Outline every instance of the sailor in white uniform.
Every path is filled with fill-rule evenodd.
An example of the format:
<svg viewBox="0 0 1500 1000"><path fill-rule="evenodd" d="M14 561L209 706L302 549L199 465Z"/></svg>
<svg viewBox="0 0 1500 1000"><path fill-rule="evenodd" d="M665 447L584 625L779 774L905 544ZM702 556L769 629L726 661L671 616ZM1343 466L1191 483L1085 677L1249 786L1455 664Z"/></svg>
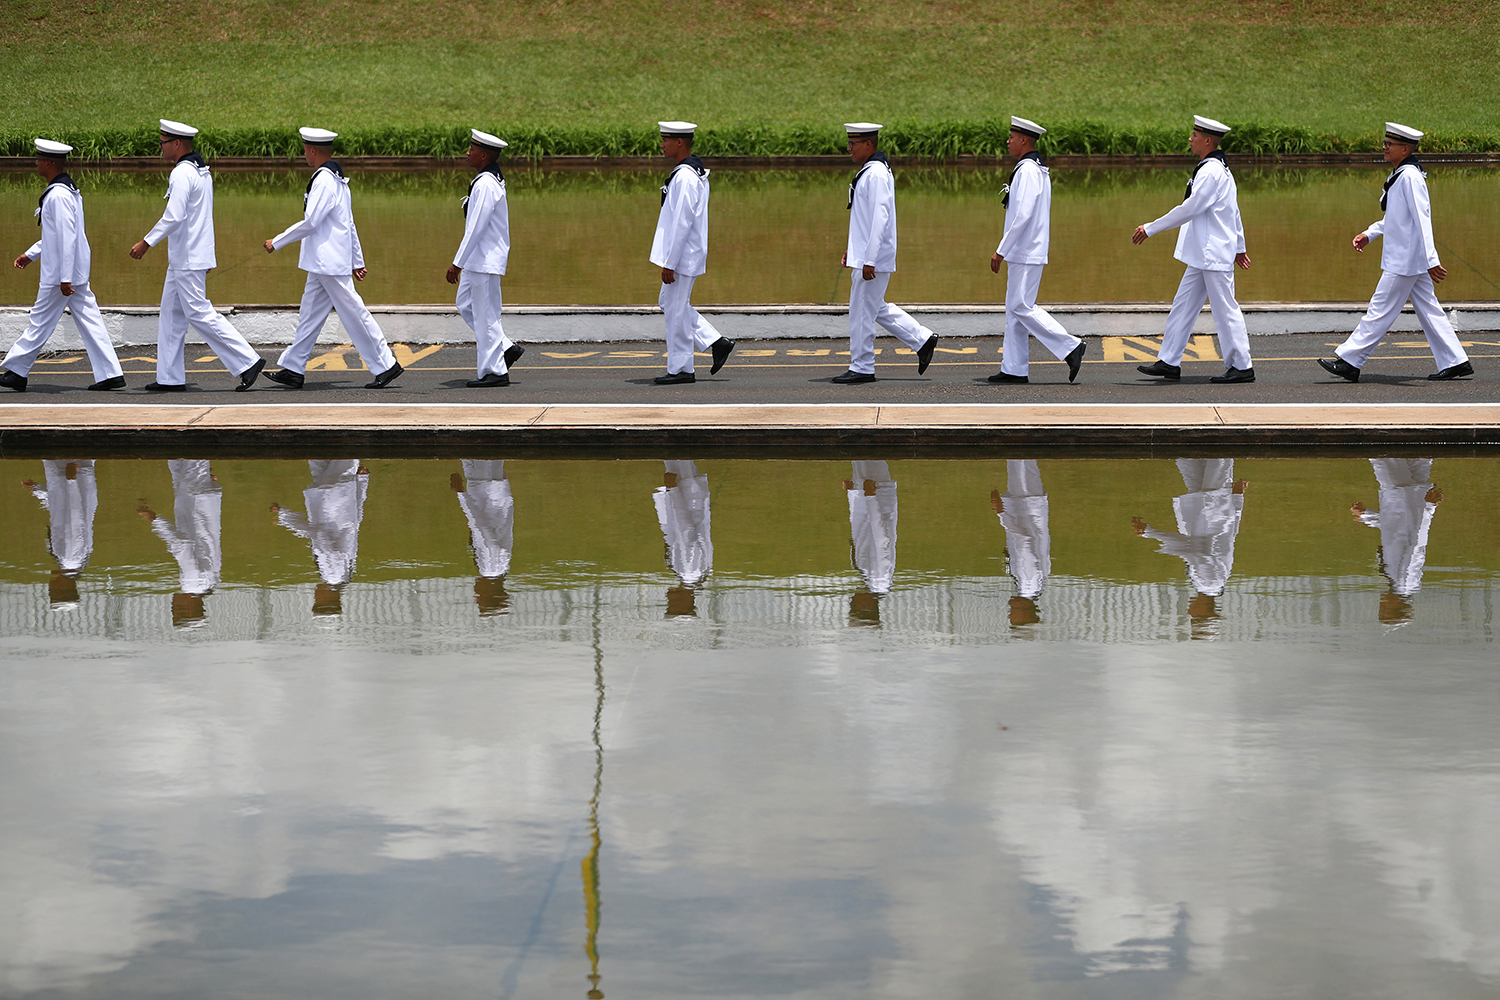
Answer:
<svg viewBox="0 0 1500 1000"><path fill-rule="evenodd" d="M1429 380L1446 380L1473 375L1473 366L1435 296L1434 283L1446 279L1447 272L1440 262L1433 236L1430 199L1424 170L1415 154L1424 133L1397 123L1387 122L1382 156L1394 167L1384 184L1380 202L1384 217L1354 238L1351 245L1362 254L1373 238L1383 238L1381 265L1383 272L1366 313L1345 342L1336 348L1334 360L1319 359L1319 365L1330 373L1356 383L1364 365L1377 344L1394 323L1406 301L1410 300L1439 370L1428 375Z"/></svg>
<svg viewBox="0 0 1500 1000"><path fill-rule="evenodd" d="M36 211L42 237L13 262L17 269L41 259L38 296L30 312L28 327L0 363L0 385L20 392L26 391L28 376L39 354L56 328L66 306L83 341L96 381L87 388L97 391L123 388L127 384L90 284L91 252L86 235L81 194L66 170L66 156L74 147L38 137L34 142L36 153L36 172L47 180Z"/></svg>
<svg viewBox="0 0 1500 1000"><path fill-rule="evenodd" d="M366 277L365 261L353 216L349 182L338 162L332 159L332 143L338 133L316 128L300 128L305 160L314 170L305 194L305 218L263 244L267 254L301 240L298 267L308 272L294 339L279 358L280 371L266 373L266 378L294 389L303 387L307 362L330 312L335 310L369 371L376 374L366 388L384 388L403 372L379 327L352 282Z"/></svg>
<svg viewBox="0 0 1500 1000"><path fill-rule="evenodd" d="M693 461L664 461L663 485L653 491L653 500L664 539L667 563L685 588L695 588L712 570L713 553L709 483L707 475L699 471Z"/></svg>
<svg viewBox="0 0 1500 1000"><path fill-rule="evenodd" d="M1087 345L1067 332L1047 311L1035 305L1044 266L1049 261L1051 189L1050 173L1035 146L1046 129L1031 120L1012 116L1007 150L1017 162L1001 201L1006 210L1003 238L990 262L991 270L998 274L1002 263L1007 267L1006 313L1001 370L987 380L993 383L1028 383L1030 336L1036 337L1048 350L1068 365L1069 383L1076 380Z"/></svg>
<svg viewBox="0 0 1500 1000"><path fill-rule="evenodd" d="M500 152L509 144L490 133L471 128L471 144L466 157L467 164L477 172L462 203L465 222L463 238L445 277L448 283L458 285L455 307L476 336L478 377L465 383L470 387L496 387L510 385L508 370L524 352L524 348L513 344L503 331L501 278L505 274L510 244L506 183L497 161Z"/></svg>
<svg viewBox="0 0 1500 1000"><path fill-rule="evenodd" d="M1230 128L1221 122L1195 115L1190 147L1200 158L1181 204L1154 221L1136 227L1131 240L1137 246L1161 231L1181 227L1173 256L1187 267L1170 310L1157 362L1137 367L1141 373L1174 381L1180 380L1182 356L1206 297L1209 302L1227 371L1208 380L1214 383L1254 382L1255 377L1244 315L1234 295L1234 268L1250 268L1235 181L1218 146Z"/></svg>
<svg viewBox="0 0 1500 1000"><path fill-rule="evenodd" d="M1381 620L1401 620L1409 615L1409 599L1420 590L1431 523L1437 506L1443 499L1443 492L1431 482L1432 459L1370 459L1379 487L1379 510L1370 512L1362 501L1351 505L1351 512L1357 520L1380 531L1379 567L1390 583L1390 593L1382 601Z"/></svg>
<svg viewBox="0 0 1500 1000"><path fill-rule="evenodd" d="M174 491L173 519L169 520L144 505L137 509L139 515L150 522L151 530L164 541L179 567L179 592L172 596L173 626L190 627L201 625L204 619L203 598L219 585L222 561L221 546L221 512L222 490L207 460L170 460L168 464Z"/></svg>
<svg viewBox="0 0 1500 1000"><path fill-rule="evenodd" d="M721 335L691 304L691 291L696 278L705 273L708 241L709 171L691 150L697 124L680 121L659 122L663 155L674 163L661 192L661 205L649 260L661 270L660 306L663 312L668 353L667 374L654 379L654 383L665 385L695 382L694 349L712 352L711 375L720 371L735 344Z"/></svg>
<svg viewBox="0 0 1500 1000"><path fill-rule="evenodd" d="M1131 519L1136 534L1160 542L1159 552L1182 558L1198 596L1190 606L1190 614L1197 618L1213 615L1213 603L1223 592L1232 572L1235 540L1240 525L1247 481L1234 479L1233 459L1183 459L1176 462L1187 492L1173 501L1177 524L1177 532L1165 532L1154 529L1141 517Z"/></svg>
<svg viewBox="0 0 1500 1000"><path fill-rule="evenodd" d="M213 213L213 183L207 163L192 147L198 128L162 118L159 123L161 157L174 163L165 197L167 205L162 217L143 238L132 246L128 254L137 261L163 240L168 240L168 261L159 316L156 381L145 385L147 391L174 392L186 390L185 354L186 336L190 326L197 331L226 367L241 380L235 391L249 390L266 363L229 321L216 311L206 295L207 272L217 267Z"/></svg>
<svg viewBox="0 0 1500 1000"><path fill-rule="evenodd" d="M94 460L47 460L43 462L45 487L30 480L22 481L49 514L48 548L63 575L75 576L84 569L92 553L94 516L99 501Z"/></svg>
<svg viewBox="0 0 1500 1000"><path fill-rule="evenodd" d="M358 537L368 485L369 473L357 460L309 460L312 483L303 493L307 515L286 510L276 503L271 506L278 523L309 541L322 582L315 595L314 614L338 614L341 610L340 590L352 579L357 557Z"/></svg>
<svg viewBox="0 0 1500 1000"><path fill-rule="evenodd" d="M896 270L897 232L893 174L886 156L878 151L878 134L883 125L865 122L845 124L851 158L860 168L850 185L848 208L850 213L849 236L840 265L851 269L849 317L851 363L846 372L830 380L840 385L874 382L874 344L877 324L902 341L916 353L919 374L924 373L930 363L938 338L899 307L884 301L891 275Z"/></svg>
<svg viewBox="0 0 1500 1000"><path fill-rule="evenodd" d="M476 603L482 617L505 612L509 606L509 595L505 592L504 581L510 567L513 543L514 503L503 460L463 459L461 474L454 472L449 481L470 528L471 547L478 572L474 586Z"/></svg>
<svg viewBox="0 0 1500 1000"><path fill-rule="evenodd" d="M856 595L851 603L851 618L878 622L878 598L889 593L892 587L896 563L897 523L897 486L885 461L854 461L852 465L852 477L842 483L848 500L851 532L851 566L861 574L865 587L865 593Z"/></svg>
<svg viewBox="0 0 1500 1000"><path fill-rule="evenodd" d="M1013 624L1033 624L1039 620L1036 614L1035 600L1043 591L1051 571L1050 552L1049 504L1036 460L1007 460L1007 492L992 491L991 504L1005 532L1008 571L1015 582L1016 595L1011 601L1011 619Z"/></svg>

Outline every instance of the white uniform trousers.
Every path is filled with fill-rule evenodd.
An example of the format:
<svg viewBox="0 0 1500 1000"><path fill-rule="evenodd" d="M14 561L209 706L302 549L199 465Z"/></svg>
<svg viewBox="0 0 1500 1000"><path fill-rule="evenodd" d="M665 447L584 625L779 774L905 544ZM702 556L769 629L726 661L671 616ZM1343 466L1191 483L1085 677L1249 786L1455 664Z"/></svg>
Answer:
<svg viewBox="0 0 1500 1000"><path fill-rule="evenodd" d="M480 378L488 374L508 374L503 354L512 344L503 331L501 316L502 308L502 274L484 273L463 269L460 276L456 298L456 307L461 317L476 335L477 371Z"/></svg>
<svg viewBox="0 0 1500 1000"><path fill-rule="evenodd" d="M321 274L308 271L304 293L299 308L299 318L293 342L281 355L278 366L305 375L308 360L330 311L337 310L341 323L370 372L378 374L394 367L395 359L382 332L354 287L352 274Z"/></svg>
<svg viewBox="0 0 1500 1000"><path fill-rule="evenodd" d="M1035 305L1044 266L1007 262L1006 317L1001 370L1008 374L1026 376L1029 370L1029 336L1034 337L1059 359L1064 359L1081 343L1080 339L1070 334L1045 310Z"/></svg>
<svg viewBox="0 0 1500 1000"><path fill-rule="evenodd" d="M865 374L874 374L874 344L877 324L914 350L919 349L933 333L919 324L900 307L885 302L885 296L892 272L876 272L873 279L865 281L859 268L852 270L849 307L850 351L851 355L850 370Z"/></svg>
<svg viewBox="0 0 1500 1000"><path fill-rule="evenodd" d="M664 314L669 373L694 372L694 348L705 350L720 338L720 334L690 303L691 291L696 277L678 274L672 284L663 283L659 295L659 304Z"/></svg>
<svg viewBox="0 0 1500 1000"><path fill-rule="evenodd" d="M189 327L197 331L230 372L238 377L261 359L245 339L212 305L206 295L206 270L169 269L164 282L158 332L157 383L167 385L185 384L185 343Z"/></svg>
<svg viewBox="0 0 1500 1000"><path fill-rule="evenodd" d="M36 301L30 312L28 326L0 364L4 369L23 377L28 376L38 356L61 320L64 307L69 307L76 328L84 344L97 382L122 375L122 370L94 295L88 283L73 283L73 295L64 297L56 283L40 288Z"/></svg>
<svg viewBox="0 0 1500 1000"><path fill-rule="evenodd" d="M1344 343L1334 350L1337 356L1357 368L1363 367L1376 345L1393 325L1406 301L1410 299L1439 371L1463 363L1468 357L1435 296L1433 281L1428 273L1406 276L1383 272L1365 315Z"/></svg>
<svg viewBox="0 0 1500 1000"><path fill-rule="evenodd" d="M1187 266L1165 325L1165 330L1158 358L1169 365L1180 366L1194 325L1206 298L1210 305L1219 341L1221 353L1226 366L1241 370L1253 368L1244 315L1234 295L1234 271L1205 270Z"/></svg>

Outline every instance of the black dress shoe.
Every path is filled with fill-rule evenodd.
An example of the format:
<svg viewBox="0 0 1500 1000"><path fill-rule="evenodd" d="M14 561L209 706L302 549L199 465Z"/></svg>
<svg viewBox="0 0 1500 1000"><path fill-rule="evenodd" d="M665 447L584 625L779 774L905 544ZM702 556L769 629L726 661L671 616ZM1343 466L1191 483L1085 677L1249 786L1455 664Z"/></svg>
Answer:
<svg viewBox="0 0 1500 1000"><path fill-rule="evenodd" d="M276 371L265 372L264 377L268 380L287 387L298 389L303 387L305 379L303 374L284 368Z"/></svg>
<svg viewBox="0 0 1500 1000"><path fill-rule="evenodd" d="M1160 359L1150 365L1141 365L1137 367L1137 371L1150 376L1164 378L1171 381L1180 380L1181 374L1180 366L1169 365Z"/></svg>
<svg viewBox="0 0 1500 1000"><path fill-rule="evenodd" d="M1242 370L1231 367L1222 375L1211 377L1209 381L1213 383L1250 383L1255 381L1254 367Z"/></svg>
<svg viewBox="0 0 1500 1000"><path fill-rule="evenodd" d="M835 384L859 384L872 382L876 381L876 376L872 373L860 373L856 372L851 369L840 375L831 378L830 381Z"/></svg>
<svg viewBox="0 0 1500 1000"><path fill-rule="evenodd" d="M183 392L187 389L185 384L165 384L153 381L147 384L143 387L146 391L153 392Z"/></svg>
<svg viewBox="0 0 1500 1000"><path fill-rule="evenodd" d="M1013 375L1002 371L988 377L987 381L991 383L1029 384L1029 377L1024 375Z"/></svg>
<svg viewBox="0 0 1500 1000"><path fill-rule="evenodd" d="M716 374L724 365L735 346L734 341L721 337L711 345L712 357L713 359L710 374Z"/></svg>
<svg viewBox="0 0 1500 1000"><path fill-rule="evenodd" d="M122 375L104 379L90 385L86 388L91 391L106 391L126 388L126 382Z"/></svg>
<svg viewBox="0 0 1500 1000"><path fill-rule="evenodd" d="M369 383L364 386L368 389L383 389L402 374L404 370L399 363L395 363L392 367L380 373Z"/></svg>
<svg viewBox="0 0 1500 1000"><path fill-rule="evenodd" d="M512 344L512 346L505 351L503 357L507 369L512 368L515 364L525 352L525 348L518 344Z"/></svg>
<svg viewBox="0 0 1500 1000"><path fill-rule="evenodd" d="M1352 365L1340 358L1336 357L1332 360L1318 359L1318 364L1329 373L1345 379L1351 383L1358 382L1361 373L1361 369Z"/></svg>
<svg viewBox="0 0 1500 1000"><path fill-rule="evenodd" d="M506 386L510 385L510 380L508 374L499 374L491 372L472 380L468 380L465 385L472 388Z"/></svg>
<svg viewBox="0 0 1500 1000"><path fill-rule="evenodd" d="M0 370L0 386L11 389L18 392L25 392L27 387L27 378L16 374L7 370Z"/></svg>
<svg viewBox="0 0 1500 1000"><path fill-rule="evenodd" d="M1473 375L1474 371L1470 361L1465 361L1459 364L1428 375L1428 380L1437 381L1448 380Z"/></svg>
<svg viewBox="0 0 1500 1000"><path fill-rule="evenodd" d="M1083 357L1086 351L1086 343L1082 342L1064 358L1065 362L1068 366L1070 383L1074 382L1080 371Z"/></svg>
<svg viewBox="0 0 1500 1000"><path fill-rule="evenodd" d="M658 385L663 385L686 384L695 382L695 372L684 371L677 373L669 373L665 375L656 377L653 381Z"/></svg>
<svg viewBox="0 0 1500 1000"><path fill-rule="evenodd" d="M925 373L932 359L938 339L935 335L929 337L916 352L918 363L918 375Z"/></svg>
<svg viewBox="0 0 1500 1000"><path fill-rule="evenodd" d="M241 393L250 389L266 365L265 358L258 358L256 362L239 375L240 383L234 390Z"/></svg>

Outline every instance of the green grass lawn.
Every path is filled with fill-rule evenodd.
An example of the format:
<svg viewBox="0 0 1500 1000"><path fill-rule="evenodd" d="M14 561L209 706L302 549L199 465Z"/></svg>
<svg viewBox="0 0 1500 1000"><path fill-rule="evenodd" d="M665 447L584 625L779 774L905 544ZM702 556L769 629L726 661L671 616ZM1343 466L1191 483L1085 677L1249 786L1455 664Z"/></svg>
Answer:
<svg viewBox="0 0 1500 1000"><path fill-rule="evenodd" d="M154 151L154 119L171 116L199 125L216 154L291 152L295 125L317 123L347 134L344 152L445 153L459 149L470 124L515 139L518 154L654 152L656 119L686 117L702 124L702 153L840 152L844 120L869 119L891 125L886 148L907 153L999 152L1012 112L1054 126L1052 152L1173 152L1183 150L1191 113L1210 114L1237 126L1229 148L1267 152L1350 148L1373 143L1388 117L1427 130L1445 148L1500 149L1500 4L1362 0L1178 0L1020 0L1016 2L855 0L519 0L509 3L407 0L0 0L0 43L7 100L0 128L0 151L25 154L32 134L57 135L97 154Z"/></svg>

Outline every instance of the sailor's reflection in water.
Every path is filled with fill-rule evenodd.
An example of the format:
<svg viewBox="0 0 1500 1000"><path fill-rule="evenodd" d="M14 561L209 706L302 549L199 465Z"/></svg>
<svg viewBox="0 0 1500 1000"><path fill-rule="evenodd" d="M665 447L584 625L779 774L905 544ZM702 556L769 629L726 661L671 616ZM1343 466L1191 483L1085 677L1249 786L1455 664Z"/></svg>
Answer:
<svg viewBox="0 0 1500 1000"><path fill-rule="evenodd" d="M455 473L450 478L450 485L455 492L470 528L471 545L478 574L474 584L475 600L480 616L508 613L510 598L504 585L510 566L513 544L514 503L503 460L463 459L462 474Z"/></svg>
<svg viewBox="0 0 1500 1000"><path fill-rule="evenodd" d="M314 615L337 615L342 613L341 590L352 578L357 556L358 536L368 484L369 471L356 460L309 460L312 483L303 493L307 514L303 515L272 504L278 523L309 541L322 582L316 588L312 610Z"/></svg>
<svg viewBox="0 0 1500 1000"><path fill-rule="evenodd" d="M1050 556L1049 505L1036 460L1007 460L1007 492L991 491L991 507L998 516L1006 537L1007 568L1016 586L1016 594L1009 600L1009 618L1012 628L1041 623L1035 600L1044 589L1051 570Z"/></svg>
<svg viewBox="0 0 1500 1000"><path fill-rule="evenodd" d="M654 490L653 499L665 545L664 560L678 578L679 585L666 591L666 617L695 616L695 588L712 571L713 551L711 532L710 494L707 475L698 470L693 461L664 461L663 486Z"/></svg>
<svg viewBox="0 0 1500 1000"><path fill-rule="evenodd" d="M91 556L93 544L93 525L98 496L94 460L47 460L43 462L45 486L30 480L23 480L23 485L32 492L49 515L48 548L58 567L49 581L50 606L57 610L72 610L80 603L77 579Z"/></svg>
<svg viewBox="0 0 1500 1000"><path fill-rule="evenodd" d="M164 541L179 567L179 591L172 596L171 607L174 627L195 627L202 624L205 616L204 599L219 583L222 562L221 547L221 512L222 490L207 460L169 460L168 465L172 479L174 495L173 519L169 520L149 508L143 498L137 514L150 522L152 531Z"/></svg>
<svg viewBox="0 0 1500 1000"><path fill-rule="evenodd" d="M852 477L842 483L848 499L851 535L851 565L861 574L865 590L852 596L850 606L850 625L880 625L879 598L890 591L895 573L897 532L897 483L892 480L887 462L854 461L852 465Z"/></svg>
<svg viewBox="0 0 1500 1000"><path fill-rule="evenodd" d="M1370 460L1379 487L1377 511L1369 511L1363 502L1354 503L1350 510L1357 520L1380 530L1380 544L1377 555L1380 570L1389 582L1389 589L1380 599L1378 618L1383 623L1395 626L1405 624L1413 616L1410 599L1420 588L1425 564L1428 535L1436 507L1443 499L1443 492L1431 482L1432 459L1383 458Z"/></svg>
<svg viewBox="0 0 1500 1000"><path fill-rule="evenodd" d="M1143 518L1136 517L1131 520L1137 534L1161 543L1160 552L1182 558L1197 594L1188 603L1193 638L1211 637L1217 633L1218 614L1216 600L1223 592L1232 571L1235 539L1240 525L1247 481L1234 479L1233 459L1183 459L1176 462L1188 492L1173 500L1178 532L1164 532L1151 528Z"/></svg>

